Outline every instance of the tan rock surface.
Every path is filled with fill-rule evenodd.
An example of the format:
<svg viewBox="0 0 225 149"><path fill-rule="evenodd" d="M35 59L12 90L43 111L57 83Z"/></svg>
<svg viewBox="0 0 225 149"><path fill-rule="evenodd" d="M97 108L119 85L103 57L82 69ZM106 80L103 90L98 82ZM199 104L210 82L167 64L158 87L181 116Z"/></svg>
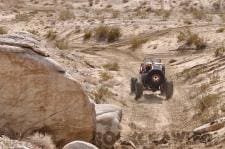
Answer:
<svg viewBox="0 0 225 149"><path fill-rule="evenodd" d="M93 133L95 129L95 116L94 105L90 103L86 95L80 85L67 74L65 72L63 68L51 59L42 51L43 47L40 42L32 37L30 34L18 33L13 35L5 35L0 37L0 59L1 63L0 68L0 134L4 134L10 137L19 137L17 136L25 137L35 131L43 131L52 135L56 142L64 144L77 139L87 141L91 141L93 137Z"/></svg>

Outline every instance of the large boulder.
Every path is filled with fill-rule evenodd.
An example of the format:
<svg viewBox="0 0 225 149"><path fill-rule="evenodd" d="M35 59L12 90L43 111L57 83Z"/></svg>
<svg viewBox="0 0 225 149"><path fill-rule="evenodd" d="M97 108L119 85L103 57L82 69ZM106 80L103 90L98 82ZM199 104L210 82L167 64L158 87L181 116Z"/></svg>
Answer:
<svg viewBox="0 0 225 149"><path fill-rule="evenodd" d="M74 140L92 141L95 130L95 118L96 118L94 106L89 100L79 83L78 83L66 73L64 69L48 56L48 55L44 50L45 48L39 40L27 33L16 33L9 35L4 35L0 36L0 62L1 60L0 70L0 135L3 134L12 137L18 137L23 138L36 131L47 133L53 136L53 140L61 144L65 144Z"/></svg>
<svg viewBox="0 0 225 149"><path fill-rule="evenodd" d="M63 149L99 149L97 147L89 143L82 141L76 141L72 142L64 146Z"/></svg>
<svg viewBox="0 0 225 149"><path fill-rule="evenodd" d="M120 124L122 117L122 110L121 108L114 105L106 104L97 104L95 105L96 115L96 131L95 142L98 147L108 149L114 148L113 147L116 141L120 138L120 134L121 128Z"/></svg>

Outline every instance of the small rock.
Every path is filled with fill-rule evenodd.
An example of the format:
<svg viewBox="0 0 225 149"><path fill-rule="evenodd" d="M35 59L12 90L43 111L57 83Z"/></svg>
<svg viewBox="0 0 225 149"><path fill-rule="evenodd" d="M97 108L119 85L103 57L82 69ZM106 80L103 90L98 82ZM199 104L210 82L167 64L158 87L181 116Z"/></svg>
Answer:
<svg viewBox="0 0 225 149"><path fill-rule="evenodd" d="M72 142L64 146L63 149L99 149L97 147L92 144L86 142L80 141L75 141L73 142Z"/></svg>

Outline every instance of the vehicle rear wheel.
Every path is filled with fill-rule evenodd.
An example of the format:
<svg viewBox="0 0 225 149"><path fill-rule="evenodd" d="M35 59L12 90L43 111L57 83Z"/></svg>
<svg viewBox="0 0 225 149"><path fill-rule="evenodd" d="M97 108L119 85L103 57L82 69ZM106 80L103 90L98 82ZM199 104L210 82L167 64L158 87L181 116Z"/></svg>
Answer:
<svg viewBox="0 0 225 149"><path fill-rule="evenodd" d="M136 97L135 95L135 100L138 100L140 97L141 99L141 97L143 94L143 83L142 85L141 81L136 81L135 86L135 93Z"/></svg>
<svg viewBox="0 0 225 149"><path fill-rule="evenodd" d="M171 98L173 95L173 86L174 88L173 83L172 81L167 81L165 87L165 95L167 100Z"/></svg>
<svg viewBox="0 0 225 149"><path fill-rule="evenodd" d="M130 84L131 89L131 93L134 93L135 91L135 83L137 82L137 78L133 78L132 76Z"/></svg>

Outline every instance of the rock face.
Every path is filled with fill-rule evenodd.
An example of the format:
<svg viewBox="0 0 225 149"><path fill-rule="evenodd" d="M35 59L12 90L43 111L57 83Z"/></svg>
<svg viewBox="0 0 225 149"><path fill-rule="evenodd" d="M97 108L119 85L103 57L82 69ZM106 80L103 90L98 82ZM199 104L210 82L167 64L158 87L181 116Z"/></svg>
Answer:
<svg viewBox="0 0 225 149"><path fill-rule="evenodd" d="M120 123L122 116L122 112L121 108L118 107L113 105L105 104L97 104L96 106L95 104L96 116L96 122L97 120L96 129L96 137L95 135L96 140L95 141L97 146L98 146L101 148L113 148L113 146L120 136L120 129L121 131Z"/></svg>
<svg viewBox="0 0 225 149"><path fill-rule="evenodd" d="M48 56L43 50L45 49L40 42L29 34L23 33L16 33L14 34L0 36L0 60L1 62L0 69L0 135L4 134L10 137L25 137L34 132L37 131L49 133L57 143L64 144L77 139L87 141L92 141L95 129L95 112L94 105L89 100L79 84L75 81L65 72L63 68L51 59Z"/></svg>
<svg viewBox="0 0 225 149"><path fill-rule="evenodd" d="M72 142L63 147L63 149L99 149L97 147L89 143L81 141L76 141Z"/></svg>

